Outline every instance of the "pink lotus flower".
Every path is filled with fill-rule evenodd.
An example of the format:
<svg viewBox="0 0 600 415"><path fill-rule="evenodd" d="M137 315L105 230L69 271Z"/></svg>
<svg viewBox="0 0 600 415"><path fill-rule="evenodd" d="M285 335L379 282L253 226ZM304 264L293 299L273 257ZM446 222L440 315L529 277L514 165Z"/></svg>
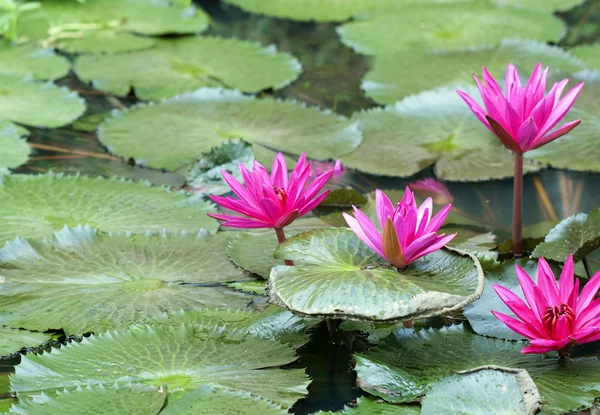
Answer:
<svg viewBox="0 0 600 415"><path fill-rule="evenodd" d="M315 179L310 185L306 187L311 171L311 162L306 163L306 154L301 155L289 179L286 163L282 154L278 153L273 163L271 176L260 163L255 162L251 172L243 164L239 165L245 186L241 184L226 171L222 171L224 179L238 198L231 197L211 196L213 201L224 207L240 213L246 217L223 214L208 214L213 218L225 221L222 226L244 228L268 228L281 229L307 213L317 206L329 194L328 190L316 196L333 174L333 170L327 171Z"/></svg>
<svg viewBox="0 0 600 415"><path fill-rule="evenodd" d="M334 164L330 161L322 162L315 161L311 170L311 177L315 178L328 171L333 170L332 180L338 183L345 174L347 170L347 167L343 166L340 160L336 160Z"/></svg>
<svg viewBox="0 0 600 415"><path fill-rule="evenodd" d="M596 273L588 282L579 295L579 280L574 278L573 262L571 254L565 262L558 285L550 268L544 258L540 258L538 265L538 282L536 286L523 269L516 265L517 276L528 304L511 291L494 283L493 287L501 299L518 318L514 318L503 313L492 311L492 313L512 330L530 340L530 345L522 349L521 353L544 353L557 350L563 357L573 345L600 340L600 299L593 299L600 288L600 272Z"/></svg>
<svg viewBox="0 0 600 415"><path fill-rule="evenodd" d="M475 81L479 88L487 113L470 96L461 91L457 91L480 121L501 140L505 147L514 152L523 153L537 148L567 133L577 126L581 120L569 122L552 132L551 131L569 111L584 84L580 82L561 99L559 99L569 79L565 79L554 84L549 93L545 97L546 80L548 68L543 71L540 63L538 63L525 87L521 85L516 68L509 63L506 75L504 96L498 84L485 67L483 67L483 77L485 85L473 74Z"/></svg>
<svg viewBox="0 0 600 415"><path fill-rule="evenodd" d="M379 190L376 191L376 208L379 221L383 234L381 234L366 214L353 206L354 212L354 217L344 213L344 217L350 228L361 240L382 257L386 259L395 267L401 269L412 262L443 247L454 238L455 234L446 237L444 233L438 236L437 232L442 225L450 210L451 205L447 205L432 219L433 206L431 198L426 199L422 205L418 208L412 192L407 186L403 199L395 208L387 196Z"/></svg>
<svg viewBox="0 0 600 415"><path fill-rule="evenodd" d="M425 178L427 179L418 180L409 184L410 189L421 197L431 197L434 204L445 204L452 203L454 199L446 185L432 178Z"/></svg>

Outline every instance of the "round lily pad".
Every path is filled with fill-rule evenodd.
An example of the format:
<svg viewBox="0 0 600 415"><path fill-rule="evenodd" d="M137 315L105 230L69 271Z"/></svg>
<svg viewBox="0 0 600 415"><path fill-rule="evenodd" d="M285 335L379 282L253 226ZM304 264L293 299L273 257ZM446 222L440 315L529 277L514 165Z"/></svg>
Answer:
<svg viewBox="0 0 600 415"><path fill-rule="evenodd" d="M483 65L496 77L504 76L508 63L514 63L521 74L528 74L539 61L553 69L568 72L578 72L587 68L584 62L561 48L530 40L504 40L498 47L469 48L453 51L425 52L419 49L404 51L400 53L384 55L375 57L372 69L367 73L362 83L362 88L369 97L382 104L391 104L405 97L426 90L442 87L446 87L454 89L461 88L465 85L474 85L472 74L480 72Z"/></svg>
<svg viewBox="0 0 600 415"><path fill-rule="evenodd" d="M545 42L558 42L565 33L565 27L561 20L549 13L486 5L482 2L466 4L429 4L407 5L396 13L384 13L367 20L350 22L340 26L337 30L342 42L359 53L371 55L387 55L413 48L420 50L459 50L471 47L498 46L506 37L530 39Z"/></svg>
<svg viewBox="0 0 600 415"><path fill-rule="evenodd" d="M203 88L195 92L182 95L156 104L140 105L116 114L99 127L99 139L110 151L120 156L135 158L136 163L152 167L173 170L192 162L203 153L227 140L237 137L253 144L259 144L282 151L298 155L306 151L309 157L322 160L335 159L354 150L361 142L361 135L357 128L357 123L342 117L290 101L281 101L268 98L260 99L243 95L237 91ZM164 137L170 137L167 143Z"/></svg>
<svg viewBox="0 0 600 415"><path fill-rule="evenodd" d="M188 37L184 38L159 41L156 47L151 50L132 53L123 55L83 56L76 60L75 71L81 79L92 84L95 88L118 95L127 95L132 87L138 99L153 100L171 97L181 93L192 91L205 86L224 86L247 92L256 92L269 88L282 88L297 78L302 69L300 63L288 53L278 52L274 46L264 47L258 43L215 37Z"/></svg>
<svg viewBox="0 0 600 415"><path fill-rule="evenodd" d="M16 46L7 41L0 41L0 74L21 77L29 75L38 80L52 80L63 77L69 72L70 66L68 61L64 58L55 54L51 48L40 48L32 43Z"/></svg>
<svg viewBox="0 0 600 415"><path fill-rule="evenodd" d="M0 148L2 151L0 154L0 175L8 173L8 169L15 168L20 166L26 163L32 150L29 146L24 138L30 133L23 128L7 121L0 120Z"/></svg>
<svg viewBox="0 0 600 415"><path fill-rule="evenodd" d="M588 68L598 71L600 70L600 44L591 44L581 45L568 49L569 53L578 58L582 60Z"/></svg>
<svg viewBox="0 0 600 415"><path fill-rule="evenodd" d="M275 258L293 260L296 266L277 266L272 269L269 282L271 301L301 315L364 321L400 321L430 317L462 308L480 296L483 289L483 273L477 259L472 255L448 249L440 250L412 263L400 273L388 264L356 237L352 231L346 228L331 228L306 232L289 239L275 250Z"/></svg>
<svg viewBox="0 0 600 415"><path fill-rule="evenodd" d="M68 53L114 54L137 51L153 48L156 44L156 39L150 37L135 35L127 32L115 30L96 30L82 32L80 37L65 38L58 41L53 45L57 48Z"/></svg>
<svg viewBox="0 0 600 415"><path fill-rule="evenodd" d="M4 119L28 125L53 128L62 126L70 123L80 116L85 110L85 102L75 93L64 87L59 87L50 83L35 82L30 79L23 79L16 77L0 75L0 113Z"/></svg>
<svg viewBox="0 0 600 415"><path fill-rule="evenodd" d="M73 227L87 224L104 232L124 232L141 233L166 229L175 232L187 231L195 234L202 228L210 232L216 232L219 222L206 216L213 206L206 202L191 203L184 193L172 192L166 188L153 187L143 182L138 183L117 179L90 178L83 176L65 176L61 174L47 174L45 175L17 175L0 177L0 245L19 236L38 240L44 237L50 237L53 231L57 231L66 226Z"/></svg>
<svg viewBox="0 0 600 415"><path fill-rule="evenodd" d="M18 352L24 348L38 346L52 339L52 334L28 331L26 330L14 329L0 325L0 358ZM2 320L2 315L0 315L0 320Z"/></svg>
<svg viewBox="0 0 600 415"><path fill-rule="evenodd" d="M39 355L25 355L16 369L16 373L11 378L11 389L22 399L42 393L51 394L64 389L71 390L88 385L121 381L159 386L166 384L169 391L169 400L166 407L203 385L207 385L250 393L276 402L287 407L306 394L307 377L303 369L291 369L283 370L278 367L295 361L297 357L294 349L277 341L229 331L223 326L201 326L180 325L176 326L140 326L125 332L109 332L83 339L81 343L72 343L61 349Z"/></svg>
<svg viewBox="0 0 600 415"><path fill-rule="evenodd" d="M452 181L470 181L496 179L513 176L514 162L512 153L504 148L499 139L483 126L462 101L454 89L442 88L406 98L393 106L362 112L355 116L363 135L363 142L356 151L342 158L342 163L346 166L372 174L400 177L410 176L427 167L434 165L434 172L438 177ZM528 172L539 170L541 166L534 161L526 160L524 170ZM475 87L462 88L473 96L478 96L479 92Z"/></svg>
<svg viewBox="0 0 600 415"><path fill-rule="evenodd" d="M508 6L518 8L524 8L537 11L545 11L549 12L560 11L565 11L585 2L585 0L493 0L493 2L499 6Z"/></svg>

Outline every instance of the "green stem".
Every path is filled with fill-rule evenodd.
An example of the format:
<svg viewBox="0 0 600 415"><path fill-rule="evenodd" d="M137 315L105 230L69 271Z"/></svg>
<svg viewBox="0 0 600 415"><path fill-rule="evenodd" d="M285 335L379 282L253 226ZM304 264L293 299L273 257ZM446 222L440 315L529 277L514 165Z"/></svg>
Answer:
<svg viewBox="0 0 600 415"><path fill-rule="evenodd" d="M582 262L587 275L588 279L591 279L592 275L591 271L587 257L583 257Z"/></svg>
<svg viewBox="0 0 600 415"><path fill-rule="evenodd" d="M514 152L514 175L513 198L513 253L515 258L518 258L522 256L523 249L522 226L523 202L523 154L518 152Z"/></svg>
<svg viewBox="0 0 600 415"><path fill-rule="evenodd" d="M286 239L286 237L283 228L275 228L275 229L279 244L283 243ZM288 259L284 260L285 265L292 266L294 265L294 262L291 260L286 260Z"/></svg>

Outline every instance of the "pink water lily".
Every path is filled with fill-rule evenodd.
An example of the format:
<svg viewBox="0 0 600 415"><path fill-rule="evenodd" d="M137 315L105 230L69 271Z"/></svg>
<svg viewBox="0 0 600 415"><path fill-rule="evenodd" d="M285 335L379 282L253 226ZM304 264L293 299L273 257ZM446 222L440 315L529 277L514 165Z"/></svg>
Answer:
<svg viewBox="0 0 600 415"><path fill-rule="evenodd" d="M421 197L431 197L434 204L445 204L452 203L454 199L453 196L445 184L432 178L425 178L408 184L411 190Z"/></svg>
<svg viewBox="0 0 600 415"><path fill-rule="evenodd" d="M418 208L413 193L407 186L403 199L395 208L389 198L380 190L376 190L376 209L379 223L383 232L381 233L365 213L353 206L354 212L354 217L344 213L344 218L353 232L366 244L379 255L387 260L397 268L402 269L412 262L443 247L454 238L456 234L445 236L445 234L438 235L437 232L442 225L450 210L451 205L446 206L432 218L433 206L431 197L427 199Z"/></svg>
<svg viewBox="0 0 600 415"><path fill-rule="evenodd" d="M333 174L332 179L335 182L339 182L345 174L348 168L341 164L341 160L336 160L333 164L331 161L321 162L317 161L313 162L313 167L311 171L311 177L315 178L324 173L330 170L333 170Z"/></svg>
<svg viewBox="0 0 600 415"><path fill-rule="evenodd" d="M574 344L581 344L600 340L600 299L594 299L600 288L600 272L595 273L579 294L579 280L574 278L573 260L570 254L565 263L558 284L545 258L540 258L537 270L537 286L521 267L516 266L516 273L527 303L511 291L494 283L493 288L502 300L517 317L515 318L500 312L491 312L512 330L530 340L530 345L522 349L521 353L544 353L556 350L564 357Z"/></svg>
<svg viewBox="0 0 600 415"><path fill-rule="evenodd" d="M583 86L582 82L573 87L561 100L560 96L569 80L565 79L554 84L549 93L545 96L547 69L543 70L540 62L534 69L525 87L522 86L516 69L513 64L509 64L505 79L505 86L504 95L497 82L484 66L483 69L483 83L474 75L475 82L479 88L486 110L483 110L475 100L462 91L457 91L472 111L482 123L500 139L504 146L514 152L523 153L537 148L567 133L577 126L581 120L570 121L554 131L552 130L570 110Z"/></svg>
<svg viewBox="0 0 600 415"><path fill-rule="evenodd" d="M260 163L255 162L252 171L242 164L239 165L245 187L226 171L222 171L223 177L237 197L223 197L214 195L210 198L219 205L244 215L244 217L225 214L208 214L214 218L224 221L222 226L242 228L268 228L281 229L307 213L321 203L328 194L329 190L317 195L334 173L332 169L319 176L307 186L311 170L311 162L306 162L306 156L303 152L289 178L285 160L282 154L278 153L273 163L271 175Z"/></svg>

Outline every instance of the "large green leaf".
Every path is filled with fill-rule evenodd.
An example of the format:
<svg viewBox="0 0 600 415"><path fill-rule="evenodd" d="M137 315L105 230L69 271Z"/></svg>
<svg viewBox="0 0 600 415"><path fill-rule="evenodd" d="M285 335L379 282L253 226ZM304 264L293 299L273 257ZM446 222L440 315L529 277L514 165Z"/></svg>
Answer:
<svg viewBox="0 0 600 415"><path fill-rule="evenodd" d="M203 88L193 93L186 94L164 101L159 104L141 105L117 114L99 127L99 138L113 153L125 157L134 157L137 163L152 167L174 170L195 160L201 154L229 139L238 138L254 144L259 144L298 155L306 150L308 156L317 159L335 159L354 150L360 144L361 136L356 123L339 116L289 101L279 101L268 98L258 99L229 90ZM167 143L164 137L170 137Z"/></svg>
<svg viewBox="0 0 600 415"><path fill-rule="evenodd" d="M0 74L21 77L29 75L36 79L43 80L51 80L59 78L65 75L69 72L69 62L64 58L55 54L53 50L49 48L39 48L34 44L29 43L24 45L16 46L8 42L0 40Z"/></svg>
<svg viewBox="0 0 600 415"><path fill-rule="evenodd" d="M534 415L541 408L542 404L537 388L526 370L514 370L497 367L489 367L454 375L447 376L431 386L422 402L422 415L448 414L458 415L465 414L493 414Z"/></svg>
<svg viewBox="0 0 600 415"><path fill-rule="evenodd" d="M477 259L471 255L447 249L437 251L411 264L404 270L399 272L388 264L356 237L352 231L346 228L330 228L306 232L291 238L279 246L275 252L275 258L293 260L296 266L277 266L272 269L269 282L271 301L301 315L375 321L397 321L424 318L460 309L476 299L483 289L483 273Z"/></svg>
<svg viewBox="0 0 600 415"><path fill-rule="evenodd" d="M81 79L92 84L95 88L118 95L127 95L132 87L138 98L145 100L153 100L171 97L181 93L193 91L201 87L225 86L245 92L256 92L269 88L282 88L298 77L301 70L301 64L288 53L278 52L274 46L264 47L260 44L233 39L214 37L188 37L184 38L159 41L156 47L151 50L119 55L83 56L76 60L75 70Z"/></svg>
<svg viewBox="0 0 600 415"><path fill-rule="evenodd" d="M24 330L13 329L5 326L0 326L0 357L6 356L20 351L22 348L38 346L52 338L52 334L43 333ZM3 318L0 313L0 322Z"/></svg>
<svg viewBox="0 0 600 415"><path fill-rule="evenodd" d="M87 224L104 232L122 232L143 233L149 230L156 231L167 229L173 232L187 231L195 234L202 228L213 233L218 227L218 222L206 216L213 206L208 203L190 203L184 193L172 192L165 188L153 187L146 183L138 183L116 179L91 178L82 176L64 176L60 174L47 174L45 175L16 175L1 177L0 183L0 244L19 236L37 239L52 235L53 231L60 230L65 226L74 227Z"/></svg>
<svg viewBox="0 0 600 415"><path fill-rule="evenodd" d="M392 176L410 176L435 163L434 171L437 176L446 180L469 181L495 179L512 176L514 167L513 156L500 142L471 112L453 88L442 88L406 98L393 106L362 112L355 116L364 135L363 141L356 151L342 158L342 162L349 167L373 174ZM535 171L541 167L535 162L528 160L525 164L525 171ZM474 87L462 88L473 96L477 96L480 92Z"/></svg>
<svg viewBox="0 0 600 415"><path fill-rule="evenodd" d="M491 73L498 78L504 76L508 63L513 63L525 77L539 61L548 66L554 71L577 72L587 68L583 62L561 48L529 40L505 40L497 47L468 48L457 51L425 52L419 49L375 57L373 67L366 75L362 83L362 88L369 97L382 104L391 104L410 95L438 87L461 88L465 85L474 85L472 74L480 74L482 66L486 66Z"/></svg>
<svg viewBox="0 0 600 415"><path fill-rule="evenodd" d="M0 149L3 149L0 153L0 174L6 174L9 169L18 167L26 163L32 150L29 146L24 138L30 133L27 130L10 122L6 121L0 120Z"/></svg>
<svg viewBox="0 0 600 415"><path fill-rule="evenodd" d="M355 415L420 415L420 405L399 405L391 404L369 397L364 396L358 398L355 406L346 406L343 410L335 412L326 412L322 411L316 413L319 415L332 414Z"/></svg>
<svg viewBox="0 0 600 415"><path fill-rule="evenodd" d="M569 254L573 254L574 261L578 261L585 257L600 246L600 207L587 214L580 213L563 220L550 231L543 242L534 249L533 257L542 257L560 262L564 262Z"/></svg>
<svg viewBox="0 0 600 415"><path fill-rule="evenodd" d="M251 297L218 289L183 285L188 283L208 285L243 278L243 271L234 266L226 256L225 249L231 236L227 234L201 237L193 235L120 235L110 236L98 235L91 228L79 228L57 231L54 240L38 243L29 243L22 239L7 243L0 251L0 266L3 278L0 282L0 324L42 331L61 328L68 334L78 334L116 328L124 328L166 311L191 310L201 307L242 308L251 301Z"/></svg>
<svg viewBox="0 0 600 415"><path fill-rule="evenodd" d="M589 408L596 397L600 397L600 380L597 375L600 368L600 360L592 357L575 359L544 358L538 355L528 355L519 353L524 343L495 339L474 334L461 325L434 330L430 329L416 332L411 329L400 329L382 341L368 353L356 356L356 370L359 377L359 386L369 392L393 402L403 402L410 401L426 393L427 387L444 377L458 372L483 366L494 365L527 370L537 386L544 404L542 414L552 415L578 409Z"/></svg>
<svg viewBox="0 0 600 415"><path fill-rule="evenodd" d="M50 83L42 83L10 76L0 75L0 113L4 119L33 126L54 128L70 123L80 116L85 111L85 103L76 93Z"/></svg>
<svg viewBox="0 0 600 415"><path fill-rule="evenodd" d="M230 331L222 326L203 327L186 325L172 326L140 326L125 332L109 332L83 339L81 343L72 343L65 347L47 354L24 356L11 379L11 387L19 398L67 389L71 390L79 386L124 381L159 386L166 382L170 395L169 403L203 385L218 386L251 393L289 406L306 393L307 377L302 369L281 370L277 367L296 361L297 357L294 349L275 340L245 335Z"/></svg>
<svg viewBox="0 0 600 415"><path fill-rule="evenodd" d="M31 415L70 414L121 414L156 415L160 413L167 397L167 391L166 387L144 386L140 384L124 383L105 384L101 383L89 386L82 386L73 391L66 390L58 392L54 395L49 395L42 393L38 396L26 397L19 397L19 403L12 407L8 414Z"/></svg>
<svg viewBox="0 0 600 415"><path fill-rule="evenodd" d="M518 8L524 8L537 11L545 11L549 12L558 11L565 11L574 7L584 2L586 0L491 0L496 4L500 6L508 6Z"/></svg>
<svg viewBox="0 0 600 415"><path fill-rule="evenodd" d="M592 44L580 45L569 49L569 53L583 61L587 67L596 70L600 70L600 44Z"/></svg>
<svg viewBox="0 0 600 415"><path fill-rule="evenodd" d="M455 50L485 46L498 46L509 33L511 38L522 38L546 42L550 41L558 42L565 33L565 27L561 20L551 14L534 11L490 6L475 2L467 5L445 4L429 4L407 5L396 13L380 14L369 20L346 23L337 29L343 43L360 53L371 55L389 55L413 48L421 50Z"/></svg>
<svg viewBox="0 0 600 415"><path fill-rule="evenodd" d="M153 48L156 44L156 39L144 36L138 36L127 32L115 30L96 30L92 31L83 32L81 37L64 38L53 45L64 52L73 53L89 53L98 54L109 53L113 54L143 50Z"/></svg>

